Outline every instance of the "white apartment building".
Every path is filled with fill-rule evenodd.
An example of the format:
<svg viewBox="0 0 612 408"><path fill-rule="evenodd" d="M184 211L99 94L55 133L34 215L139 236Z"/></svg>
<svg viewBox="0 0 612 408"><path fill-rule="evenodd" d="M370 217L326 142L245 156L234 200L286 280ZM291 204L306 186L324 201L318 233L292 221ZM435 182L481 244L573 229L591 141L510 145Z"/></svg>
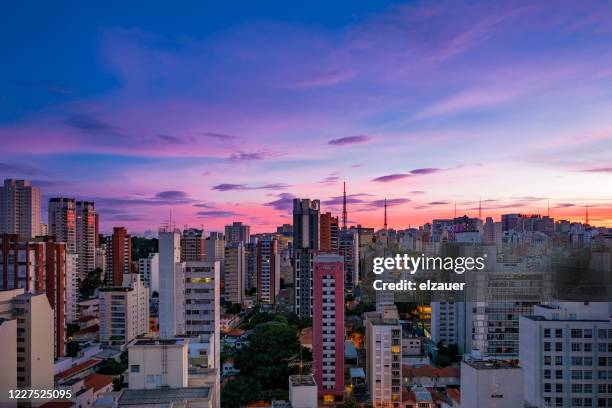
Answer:
<svg viewBox="0 0 612 408"><path fill-rule="evenodd" d="M161 387L178 388L184 388L188 386L188 339L153 339L145 338L133 340L128 346L129 365L128 370L128 379L129 389L153 389Z"/></svg>
<svg viewBox="0 0 612 408"><path fill-rule="evenodd" d="M65 298L65 302L66 322L71 323L77 319L78 299L78 293L79 289L78 284L78 275L77 268L79 256L76 254L66 253L65 268L65 289L66 293Z"/></svg>
<svg viewBox="0 0 612 408"><path fill-rule="evenodd" d="M16 234L24 238L32 238L40 235L40 226L41 222L40 215L40 188L31 186L29 180L4 179L4 186L0 186L0 233Z"/></svg>
<svg viewBox="0 0 612 408"><path fill-rule="evenodd" d="M521 316L520 321L520 333L519 362L524 372L525 399L529 404L540 407L592 406L603 407L612 407L612 322L610 318L609 303L560 302L547 306L536 306L532 316Z"/></svg>
<svg viewBox="0 0 612 408"><path fill-rule="evenodd" d="M149 295L152 296L155 291L159 294L159 253L150 253L147 258L142 258L138 260L139 272L141 279L143 283L149 290Z"/></svg>
<svg viewBox="0 0 612 408"><path fill-rule="evenodd" d="M184 270L185 282L185 335L206 339L213 344L213 350L220 350L220 262L201 261L203 262L188 262L181 264ZM220 368L220 353L215 353L215 363L214 368Z"/></svg>
<svg viewBox="0 0 612 408"><path fill-rule="evenodd" d="M54 334L54 313L45 294L36 294L24 293L23 289L0 291L0 335L2 348L3 374L0 374L0 378L14 376L6 384L16 383L17 387L24 388L49 389L53 388ZM16 369L9 371L11 355L16 363ZM2 395L0 401L6 396ZM14 334L14 339L9 338ZM5 386L4 382L0 385Z"/></svg>
<svg viewBox="0 0 612 408"><path fill-rule="evenodd" d="M318 408L317 391L317 386L313 375L293 375L289 377L289 399L292 408Z"/></svg>
<svg viewBox="0 0 612 408"><path fill-rule="evenodd" d="M461 363L461 407L478 408L516 408L524 406L523 378L523 370L518 366L503 361L491 360L479 360L468 358Z"/></svg>
<svg viewBox="0 0 612 408"><path fill-rule="evenodd" d="M381 307L380 311L365 313L366 339L366 366L367 380L372 400L372 404L375 408L396 407L400 406L402 391L402 329L395 305L386 305Z"/></svg>
<svg viewBox="0 0 612 408"><path fill-rule="evenodd" d="M100 332L100 342L107 343L113 341L118 341L122 343L127 343L138 336L149 332L149 290L142 283L138 274L133 273L124 275L124 281L122 287L101 288L99 295L100 301L99 310Z"/></svg>
<svg viewBox="0 0 612 408"><path fill-rule="evenodd" d="M185 282L184 269L180 263L181 251L181 232L177 229L172 230L160 230L159 235L159 331L161 339L172 338L185 332Z"/></svg>

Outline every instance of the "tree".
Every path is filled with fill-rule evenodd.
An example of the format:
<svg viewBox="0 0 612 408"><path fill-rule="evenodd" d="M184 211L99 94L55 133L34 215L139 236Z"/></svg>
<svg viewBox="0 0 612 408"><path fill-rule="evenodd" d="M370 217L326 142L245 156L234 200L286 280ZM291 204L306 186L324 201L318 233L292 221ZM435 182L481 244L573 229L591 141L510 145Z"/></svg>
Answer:
<svg viewBox="0 0 612 408"><path fill-rule="evenodd" d="M127 368L127 364L123 364L119 362L112 358L109 358L102 361L98 366L97 372L100 374L111 375L121 375Z"/></svg>
<svg viewBox="0 0 612 408"><path fill-rule="evenodd" d="M118 375L120 376L114 377L112 382L113 386L113 391L118 391L122 389L124 385L124 379L123 375Z"/></svg>
<svg viewBox="0 0 612 408"><path fill-rule="evenodd" d="M249 339L249 344L238 352L235 358L236 362L235 367L240 370L240 375L254 379L260 383L262 389L288 389L287 378L289 374L288 361L299 354L301 348L296 329L285 322L270 322L256 327L254 332Z"/></svg>
<svg viewBox="0 0 612 408"><path fill-rule="evenodd" d="M72 337L74 333L80 330L80 326L77 324L73 323L69 323L68 325L67 323L67 336L68 338Z"/></svg>
<svg viewBox="0 0 612 408"><path fill-rule="evenodd" d="M345 312L347 316L354 315L360 316L364 313L376 310L376 306L374 304L368 303L360 303L353 309L349 309Z"/></svg>
<svg viewBox="0 0 612 408"><path fill-rule="evenodd" d="M71 341L67 343L66 348L66 355L69 357L76 357L81 349L80 345L77 342Z"/></svg>
<svg viewBox="0 0 612 408"><path fill-rule="evenodd" d="M239 408L245 405L251 401L256 401L260 399L261 391L261 386L255 379L242 376L230 381L222 388L221 395L221 406L228 408Z"/></svg>
<svg viewBox="0 0 612 408"><path fill-rule="evenodd" d="M102 274L102 269L97 268L92 271L88 272L86 277L81 281L79 292L81 299L87 299L93 296L95 290L102 286L102 282L101 278Z"/></svg>
<svg viewBox="0 0 612 408"><path fill-rule="evenodd" d="M451 360L448 356L441 354L440 353L437 357L435 362L436 366L440 367L441 368L448 366L451 364Z"/></svg>
<svg viewBox="0 0 612 408"><path fill-rule="evenodd" d="M148 238L132 236L131 240L132 252L132 261L136 261L139 259L148 257L150 253L158 252L158 239L154 238L148 239Z"/></svg>
<svg viewBox="0 0 612 408"><path fill-rule="evenodd" d="M275 321L281 323L288 324L287 320L284 316L276 314L269 312L259 312L261 313L256 313L249 319L241 324L240 328L247 330L255 327L260 324L268 322Z"/></svg>
<svg viewBox="0 0 612 408"><path fill-rule="evenodd" d="M347 399L344 403L339 406L339 408L360 408L360 406L358 402L353 399Z"/></svg>

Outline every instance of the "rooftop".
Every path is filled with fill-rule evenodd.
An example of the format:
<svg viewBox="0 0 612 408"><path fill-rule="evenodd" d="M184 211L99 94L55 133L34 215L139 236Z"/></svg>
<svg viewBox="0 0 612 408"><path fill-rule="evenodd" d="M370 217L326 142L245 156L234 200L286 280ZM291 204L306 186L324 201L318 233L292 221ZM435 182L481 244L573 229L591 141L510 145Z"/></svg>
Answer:
<svg viewBox="0 0 612 408"><path fill-rule="evenodd" d="M289 377L290 379L291 384L293 387L302 386L316 386L315 379L314 381L314 376L310 375L293 375Z"/></svg>
<svg viewBox="0 0 612 408"><path fill-rule="evenodd" d="M119 406L154 404L167 404L196 399L208 399L210 394L210 387L192 387L188 388L163 388L140 390L134 390L128 389L124 390L119 399Z"/></svg>
<svg viewBox="0 0 612 408"><path fill-rule="evenodd" d="M185 339L181 338L166 339L148 338L144 338L140 339L135 339L129 346L155 346L162 345L166 346L171 345L181 345L185 344Z"/></svg>
<svg viewBox="0 0 612 408"><path fill-rule="evenodd" d="M467 359L461 362L478 370L482 370L505 369L521 369L516 363L511 361L497 360L485 360Z"/></svg>
<svg viewBox="0 0 612 408"><path fill-rule="evenodd" d="M84 380L85 386L94 388L94 392L99 390L113 383L113 375L106 375L94 373L87 376Z"/></svg>

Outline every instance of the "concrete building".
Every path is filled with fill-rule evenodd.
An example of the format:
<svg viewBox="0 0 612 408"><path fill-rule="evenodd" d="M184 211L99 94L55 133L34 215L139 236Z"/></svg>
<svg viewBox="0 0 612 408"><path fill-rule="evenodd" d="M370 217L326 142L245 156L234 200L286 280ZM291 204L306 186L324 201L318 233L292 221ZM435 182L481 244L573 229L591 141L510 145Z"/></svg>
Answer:
<svg viewBox="0 0 612 408"><path fill-rule="evenodd" d="M123 282L123 274L130 274L131 256L131 237L128 233L126 227L114 227L110 243L110 247L107 245L106 256L105 284L111 286L121 286Z"/></svg>
<svg viewBox="0 0 612 408"><path fill-rule="evenodd" d="M332 404L342 402L344 394L344 282L343 259L340 255L326 254L314 256L313 303L313 370L318 388L318 396L323 404Z"/></svg>
<svg viewBox="0 0 612 408"><path fill-rule="evenodd" d="M612 396L612 377L610 369L612 362L612 322L610 318L609 303L560 302L547 306L535 306L532 316L521 316L519 324L519 362L523 370L523 381L525 401L533 406L570 406L574 407L609 406Z"/></svg>
<svg viewBox="0 0 612 408"><path fill-rule="evenodd" d="M319 252L320 246L320 200L301 199L297 198L293 202L293 260L296 308L295 311L301 317L311 317L313 312L313 258Z"/></svg>
<svg viewBox="0 0 612 408"><path fill-rule="evenodd" d="M246 277L245 290L248 291L254 288L257 288L257 247L256 238L251 237L251 241L245 245L245 254L246 272L245 270Z"/></svg>
<svg viewBox="0 0 612 408"><path fill-rule="evenodd" d="M40 191L38 187L31 186L29 180L5 179L4 185L0 187L0 234L16 234L24 238L32 238L40 235L40 226L41 222L40 215Z"/></svg>
<svg viewBox="0 0 612 408"><path fill-rule="evenodd" d="M399 407L402 393L402 328L395 305L384 305L380 311L367 313L365 317L366 335L366 367L367 381L369 388L373 407L377 408L392 407Z"/></svg>
<svg viewBox="0 0 612 408"><path fill-rule="evenodd" d="M7 383L2 382L1 385L16 383L18 388L52 389L54 384L53 379L54 342L49 340L53 338L54 328L54 315L46 295L25 293L23 289L0 290L0 335L2 339L3 361L3 372L0 376L8 378L15 375L16 379L7 379ZM11 361L16 362L16 369L12 371L7 370L15 364ZM15 334L15 340L11 340L11 334Z"/></svg>
<svg viewBox="0 0 612 408"><path fill-rule="evenodd" d="M246 263L245 250L243 242L239 241L237 242L231 242L226 246L224 259L225 281L225 300L229 302L241 304L244 299L246 276Z"/></svg>
<svg viewBox="0 0 612 408"><path fill-rule="evenodd" d="M64 243L56 243L49 237L45 242L41 239L33 240L20 240L17 235L6 235L0 235L0 289L4 290L17 289L23 289L27 293L45 293L53 310L55 356L60 357L65 354L66 338L66 315L74 313L74 285L75 287L73 258L69 257Z"/></svg>
<svg viewBox="0 0 612 408"><path fill-rule="evenodd" d="M184 270L185 282L185 309L186 317L184 334L191 337L198 337L203 340L212 343L213 350L221 350L220 345L220 266L218 261L214 262L206 261L202 262L188 262L181 264ZM220 352L216 352L214 368L220 368Z"/></svg>
<svg viewBox="0 0 612 408"><path fill-rule="evenodd" d="M339 226L338 217L333 217L331 213L327 211L327 213L320 214L320 252L327 252L338 253L339 249Z"/></svg>
<svg viewBox="0 0 612 408"><path fill-rule="evenodd" d="M523 370L516 365L502 361L465 359L461 364L461 406L473 408L515 408L524 406L523 379Z"/></svg>
<svg viewBox="0 0 612 408"><path fill-rule="evenodd" d="M359 240L357 231L353 229L348 229L340 232L339 245L339 253L343 256L344 260L345 284L345 290L351 292L360 284L359 265Z"/></svg>
<svg viewBox="0 0 612 408"><path fill-rule="evenodd" d="M183 230L180 243L181 253L180 260L181 262L194 261L202 261L206 260L206 241L203 229L190 228Z"/></svg>
<svg viewBox="0 0 612 408"><path fill-rule="evenodd" d="M185 334L185 282L184 269L180 263L181 251L181 234L179 230L160 230L159 235L159 280L160 284L159 301L159 320L160 336L162 339L173 338L178 334Z"/></svg>
<svg viewBox="0 0 612 408"><path fill-rule="evenodd" d="M264 234L258 238L257 249L257 295L259 303L270 304L275 304L276 298L280 290L280 254L278 248L278 242L273 234Z"/></svg>
<svg viewBox="0 0 612 408"><path fill-rule="evenodd" d="M66 243L67 249L70 253L76 253L76 202L74 198L57 197L49 198L48 209L48 226L49 234L54 237L57 241Z"/></svg>
<svg viewBox="0 0 612 408"><path fill-rule="evenodd" d="M96 402L96 408L200 408L216 408L220 407L220 401L216 397L215 387L212 385L201 387L177 388L167 388L140 390L127 389L122 391L118 398L115 405L103 405Z"/></svg>
<svg viewBox="0 0 612 408"><path fill-rule="evenodd" d="M66 253L65 270L65 303L66 323L73 323L77 318L79 290L78 282L79 282L77 269L79 256L76 254Z"/></svg>
<svg viewBox="0 0 612 408"><path fill-rule="evenodd" d="M95 269L96 243L98 239L97 214L94 203L86 201L76 201L76 252L78 256L77 272L80 279L84 279L88 273Z"/></svg>
<svg viewBox="0 0 612 408"><path fill-rule="evenodd" d="M149 290L149 295L152 296L155 291L159 294L159 253L150 253L147 258L142 258L138 260L139 272L141 279L143 283Z"/></svg>
<svg viewBox="0 0 612 408"><path fill-rule="evenodd" d="M139 273L123 274L123 286L101 288L99 294L100 301L99 308L100 342L107 343L115 341L123 344L128 342L140 335L148 333L149 329L149 291L140 280Z"/></svg>
<svg viewBox="0 0 612 408"><path fill-rule="evenodd" d="M226 242L224 238L222 233L218 232L210 232L209 236L206 240L206 260L211 261L220 261L222 266L223 264L224 251Z"/></svg>
<svg viewBox="0 0 612 408"><path fill-rule="evenodd" d="M157 339L134 339L128 346L129 365L128 370L128 382L130 390L153 389L162 387L179 388L184 388L188 386L188 339Z"/></svg>
<svg viewBox="0 0 612 408"><path fill-rule="evenodd" d="M230 225L225 226L225 237L226 243L236 243L240 242L246 245L250 240L250 226L246 225L241 222L234 222Z"/></svg>
<svg viewBox="0 0 612 408"><path fill-rule="evenodd" d="M289 377L289 399L292 408L318 408L317 391L317 385L315 382L314 376L310 375L293 375Z"/></svg>

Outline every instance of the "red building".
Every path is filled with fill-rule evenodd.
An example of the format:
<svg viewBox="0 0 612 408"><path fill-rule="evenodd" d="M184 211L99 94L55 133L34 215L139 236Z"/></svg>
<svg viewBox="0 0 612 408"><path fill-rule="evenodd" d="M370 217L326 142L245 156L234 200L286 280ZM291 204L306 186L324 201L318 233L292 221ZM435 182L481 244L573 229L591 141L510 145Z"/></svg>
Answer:
<svg viewBox="0 0 612 408"><path fill-rule="evenodd" d="M333 217L331 213L327 212L320 215L320 252L332 252L337 253L339 249L339 226L338 217Z"/></svg>
<svg viewBox="0 0 612 408"><path fill-rule="evenodd" d="M122 227L114 227L109 249L107 246L107 251L105 282L108 286L122 286L124 274L130 273L131 255L131 237L128 233L126 228Z"/></svg>
<svg viewBox="0 0 612 408"><path fill-rule="evenodd" d="M55 328L54 332L55 358L65 356L66 346L66 306L67 302L66 295L66 243L56 243L52 237L46 237L35 240L20 240L17 235L3 233L0 237L0 290L23 288L26 293L45 293L50 305L54 312Z"/></svg>
<svg viewBox="0 0 612 408"><path fill-rule="evenodd" d="M331 404L342 402L344 394L344 272L343 267L344 261L343 257L333 254L321 254L314 257L313 302L313 348L314 374L318 389L318 398L325 404Z"/></svg>

